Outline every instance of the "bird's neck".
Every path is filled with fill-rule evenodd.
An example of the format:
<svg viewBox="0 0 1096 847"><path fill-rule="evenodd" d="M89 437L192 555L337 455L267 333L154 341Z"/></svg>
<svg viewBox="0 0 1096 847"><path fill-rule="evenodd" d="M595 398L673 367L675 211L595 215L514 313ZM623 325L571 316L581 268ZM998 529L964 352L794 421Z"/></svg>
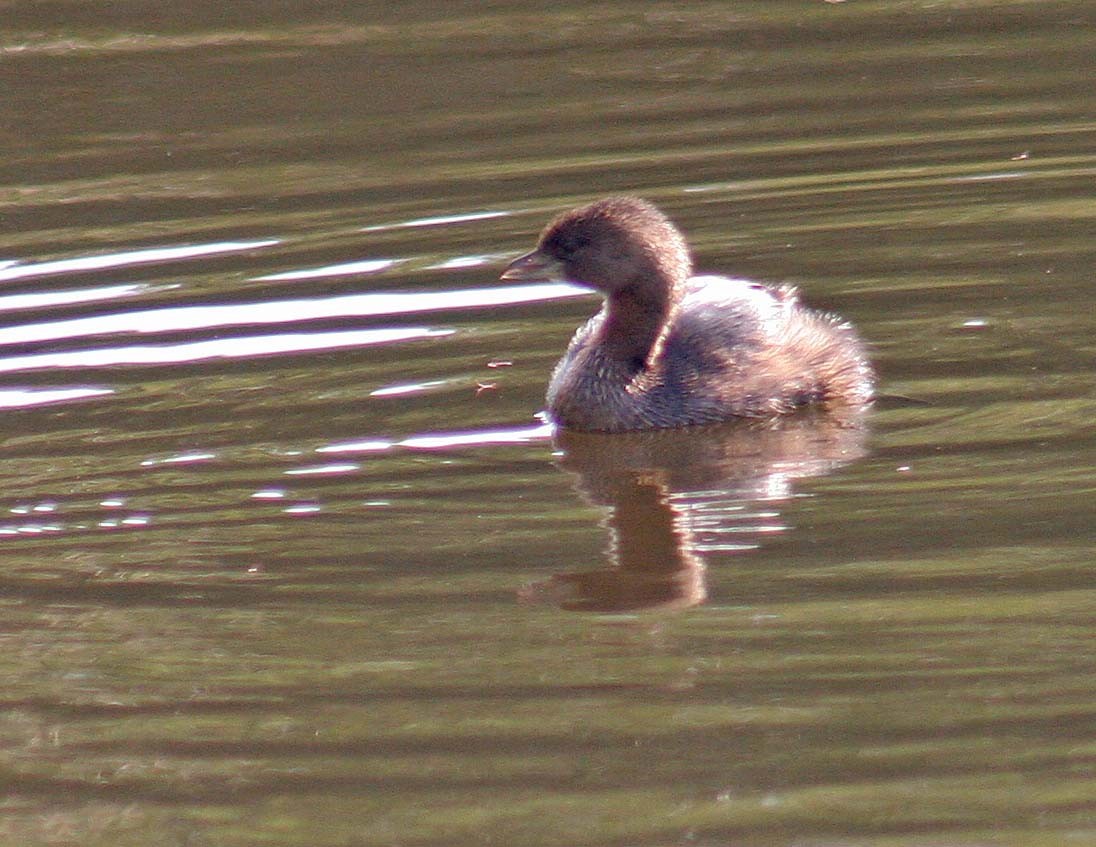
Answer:
<svg viewBox="0 0 1096 847"><path fill-rule="evenodd" d="M653 288L632 286L614 292L608 296L606 304L606 318L602 332L602 342L613 354L614 358L627 363L630 370L637 371L655 366L659 358L677 305L676 287Z"/></svg>

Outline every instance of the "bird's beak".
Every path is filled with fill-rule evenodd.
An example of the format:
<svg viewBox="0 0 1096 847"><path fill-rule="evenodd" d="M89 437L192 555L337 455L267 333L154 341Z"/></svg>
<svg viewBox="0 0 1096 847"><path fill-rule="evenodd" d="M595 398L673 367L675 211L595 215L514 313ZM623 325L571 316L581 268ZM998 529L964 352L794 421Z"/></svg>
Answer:
<svg viewBox="0 0 1096 847"><path fill-rule="evenodd" d="M562 263L538 249L517 258L510 262L501 275L500 279L510 281L564 281Z"/></svg>

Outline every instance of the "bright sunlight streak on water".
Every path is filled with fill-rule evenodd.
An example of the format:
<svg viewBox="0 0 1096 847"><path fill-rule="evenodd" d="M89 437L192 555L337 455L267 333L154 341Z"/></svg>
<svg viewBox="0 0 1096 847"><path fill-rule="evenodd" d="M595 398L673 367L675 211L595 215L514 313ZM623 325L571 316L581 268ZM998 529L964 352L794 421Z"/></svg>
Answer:
<svg viewBox="0 0 1096 847"><path fill-rule="evenodd" d="M511 212L501 211L483 211L477 212L423 218L395 223L363 227L362 232L374 232L405 228L412 228L443 225L490 219L507 216Z"/></svg>
<svg viewBox="0 0 1096 847"><path fill-rule="evenodd" d="M313 279L355 274L364 274L375 273L392 267L403 260L389 259L373 259L344 263L316 268L284 272L256 277L255 281L281 281Z"/></svg>
<svg viewBox="0 0 1096 847"><path fill-rule="evenodd" d="M43 405L71 400L96 397L115 393L112 389L88 387L75 387L71 388L29 390L13 389L6 389L0 390L0 408L22 408Z"/></svg>
<svg viewBox="0 0 1096 847"><path fill-rule="evenodd" d="M158 248L60 260L24 265L14 265L0 269L0 282L65 273L79 272L212 255L222 253L244 251L272 246L281 242L277 239L248 242L230 242L163 248Z"/></svg>
<svg viewBox="0 0 1096 847"><path fill-rule="evenodd" d="M94 302L104 300L122 298L146 293L154 287L142 284L128 284L80 290L53 291L37 293L24 293L5 296L0 296L0 311L9 311Z"/></svg>
<svg viewBox="0 0 1096 847"><path fill-rule="evenodd" d="M590 294L589 290L565 283L554 283L436 292L388 293L362 293L323 298L306 298L266 302L251 302L226 305L204 305L142 310L67 320L0 328L0 344L29 343L116 333L149 333L261 324L289 323L343 317L368 317L508 305L558 299Z"/></svg>
<svg viewBox="0 0 1096 847"><path fill-rule="evenodd" d="M316 449L318 453L339 453L376 452L398 447L413 449L444 449L454 447L479 446L497 444L516 444L548 439L554 431L554 425L543 423L538 425L514 428L416 435L399 441L389 441L375 438L371 439L331 445Z"/></svg>
<svg viewBox="0 0 1096 847"><path fill-rule="evenodd" d="M131 346L22 356L0 359L0 372L8 372L47 368L83 368L122 365L151 365L198 361L219 358L235 359L269 355L362 346L451 335L454 330L415 328L401 328L311 333L295 333L209 340L177 344Z"/></svg>

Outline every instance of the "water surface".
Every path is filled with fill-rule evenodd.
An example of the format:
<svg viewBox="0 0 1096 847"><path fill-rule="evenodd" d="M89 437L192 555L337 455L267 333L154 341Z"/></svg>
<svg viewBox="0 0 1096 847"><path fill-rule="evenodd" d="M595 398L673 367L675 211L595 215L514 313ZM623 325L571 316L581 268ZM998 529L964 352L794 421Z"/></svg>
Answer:
<svg viewBox="0 0 1096 847"><path fill-rule="evenodd" d="M21 4L6 10L0 49L0 406L4 406L0 534L2 838L11 844L422 845L1051 845L1096 843L1093 315L1096 131L1090 3L988 2L811 3L409 4ZM700 269L800 285L808 302L850 318L870 342L886 396L861 430L804 421L777 433L737 427L650 439L555 439L537 418L549 369L597 299L567 286L504 286L496 276L557 210L618 190L657 201L688 233Z"/></svg>

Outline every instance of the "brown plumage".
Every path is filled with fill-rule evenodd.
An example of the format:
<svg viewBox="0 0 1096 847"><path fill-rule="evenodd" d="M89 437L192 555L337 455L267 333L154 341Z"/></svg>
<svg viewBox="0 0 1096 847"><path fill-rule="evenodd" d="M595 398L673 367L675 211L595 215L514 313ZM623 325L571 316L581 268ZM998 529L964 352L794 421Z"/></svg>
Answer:
<svg viewBox="0 0 1096 847"><path fill-rule="evenodd" d="M772 288L748 281L711 276L691 277L691 260L685 240L673 224L652 204L634 197L610 197L559 215L542 233L536 250L511 262L503 279L564 280L593 287L605 295L604 308L577 331L551 378L547 396L549 414L563 427L579 430L622 431L704 424L735 418L771 418L810 404L861 406L871 401L872 373L858 337L847 323L804 307L791 287Z"/></svg>

